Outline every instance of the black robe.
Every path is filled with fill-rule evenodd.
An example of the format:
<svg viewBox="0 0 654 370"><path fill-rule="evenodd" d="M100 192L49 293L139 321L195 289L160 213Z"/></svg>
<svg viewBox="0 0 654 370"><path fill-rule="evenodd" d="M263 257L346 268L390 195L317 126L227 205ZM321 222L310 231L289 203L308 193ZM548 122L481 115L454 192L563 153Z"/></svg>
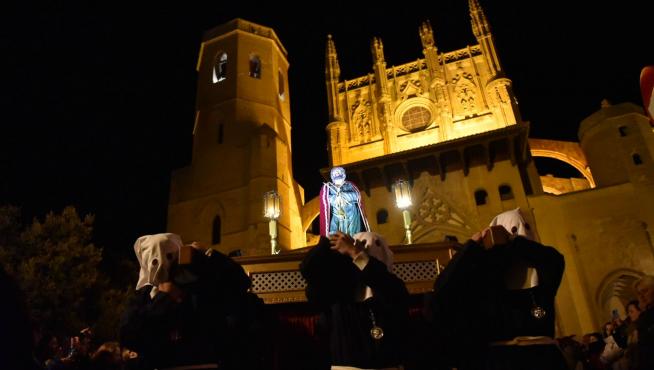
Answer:
<svg viewBox="0 0 654 370"><path fill-rule="evenodd" d="M638 332L638 341L636 346L637 350L637 359L635 369L639 370L654 369L654 307L651 307L641 312L636 324L636 329Z"/></svg>
<svg viewBox="0 0 654 370"><path fill-rule="evenodd" d="M564 257L552 247L548 247L522 237L516 237L508 243L485 250L481 245L469 240L453 258L435 283L428 310L437 338L437 346L449 366L467 369L557 369L564 365L561 354L556 345L500 346L491 345L499 341L507 341L519 336L541 336L554 337L554 299L562 278L564 267ZM539 285L530 289L512 290L505 288L504 275L518 258L537 270ZM530 313L534 306L541 306L546 312L545 318L537 319Z"/></svg>
<svg viewBox="0 0 654 370"><path fill-rule="evenodd" d="M152 286L147 286L137 291L122 318L120 329L120 339L122 345L138 353L142 369L163 368L184 365L216 363L223 368L246 368L237 364L244 351L247 347L243 345L247 339L241 338L248 333L252 302L257 303L247 291L251 284L242 267L224 255L216 251L210 256L200 255L194 256L192 265L180 267L172 272L174 282L186 295L181 303L174 302L167 293L159 292L151 299L150 294Z"/></svg>
<svg viewBox="0 0 654 370"><path fill-rule="evenodd" d="M403 281L389 271L386 265L373 257L369 257L369 263L361 270L352 262L351 258L340 254L330 249L329 239L323 237L318 245L310 250L299 267L308 284L306 291L308 301L320 307L329 337L331 360L331 365L348 366L363 368L379 368L397 366L403 364L405 333L408 321L408 292ZM370 332L372 326L371 311L377 325L383 329L384 335L380 340L373 339ZM366 285L372 289L373 297L364 301L360 301Z"/></svg>

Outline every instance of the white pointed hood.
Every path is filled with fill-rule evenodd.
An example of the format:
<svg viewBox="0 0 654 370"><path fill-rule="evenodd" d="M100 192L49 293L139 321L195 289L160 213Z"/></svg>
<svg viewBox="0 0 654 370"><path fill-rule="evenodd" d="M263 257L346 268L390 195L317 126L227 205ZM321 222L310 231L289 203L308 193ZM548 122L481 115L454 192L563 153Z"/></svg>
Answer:
<svg viewBox="0 0 654 370"><path fill-rule="evenodd" d="M387 242L380 234L373 232L359 232L352 237L356 240L364 241L366 250L369 255L374 257L386 265L388 270L392 272L393 264L393 253L390 249Z"/></svg>
<svg viewBox="0 0 654 370"><path fill-rule="evenodd" d="M526 262L520 259L515 259L511 267L506 271L505 278L505 284L508 289L516 290L532 288L538 285L538 275L536 269L527 265ZM515 209L501 213L492 220L489 226L495 226L500 225L504 227L508 232L514 236L520 236L536 242L536 238L533 229L525 219L519 207Z"/></svg>
<svg viewBox="0 0 654 370"><path fill-rule="evenodd" d="M148 235L142 236L137 239L134 245L134 249L140 265L139 279L136 286L137 290L149 285L154 286L149 295L154 298L158 291L158 285L169 280L169 274L172 264L177 260L182 243L180 236L172 233L161 233L163 234Z"/></svg>
<svg viewBox="0 0 654 370"><path fill-rule="evenodd" d="M534 241L536 241L535 235L531 227L527 222L521 212L519 207L515 209L501 213L492 220L489 226L494 226L499 225L504 226L507 231L514 236L518 235Z"/></svg>

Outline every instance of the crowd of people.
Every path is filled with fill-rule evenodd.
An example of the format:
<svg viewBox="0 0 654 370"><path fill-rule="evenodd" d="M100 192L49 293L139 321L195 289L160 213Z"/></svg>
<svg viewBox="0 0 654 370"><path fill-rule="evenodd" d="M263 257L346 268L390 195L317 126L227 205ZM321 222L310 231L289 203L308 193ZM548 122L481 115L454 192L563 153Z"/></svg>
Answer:
<svg viewBox="0 0 654 370"><path fill-rule="evenodd" d="M647 275L637 281L634 287L638 298L628 302L626 306L626 318L622 319L614 310L612 314L612 319L604 324L601 331L585 334L578 340L573 336L559 338L559 344L565 354L570 369L597 370L617 370L654 369L654 277Z"/></svg>
<svg viewBox="0 0 654 370"><path fill-rule="evenodd" d="M339 370L376 369L545 370L654 370L654 277L646 275L633 286L638 297L626 306L627 316L624 320L617 315L598 332L585 335L578 341L576 337L555 338L555 297L564 272L564 258L556 249L538 243L520 211L514 210L498 215L489 227L475 234L462 245L435 282L433 292L426 295L422 318L429 334L420 362L410 358L410 296L402 280L393 273L393 254L383 236L366 230L351 235L340 231L331 232L306 254L299 268L307 283L306 294L309 304L318 309L330 363L311 368ZM40 370L223 369L271 369L274 356L268 344L274 327L261 299L249 291L252 283L242 267L229 257L196 243L185 245L178 235L167 233L140 237L133 246L140 268L135 295L123 314L118 341L97 344L89 328L68 337L55 336L31 326L16 286L0 269L4 300L1 326L3 342L0 348L0 368Z"/></svg>
<svg viewBox="0 0 654 370"><path fill-rule="evenodd" d="M74 336L67 338L59 337L51 333L35 332L37 342L31 367L33 369L62 370L125 370L138 368L137 359L139 354L122 346L116 341L102 343L98 346L94 342L94 337L90 328L85 328Z"/></svg>

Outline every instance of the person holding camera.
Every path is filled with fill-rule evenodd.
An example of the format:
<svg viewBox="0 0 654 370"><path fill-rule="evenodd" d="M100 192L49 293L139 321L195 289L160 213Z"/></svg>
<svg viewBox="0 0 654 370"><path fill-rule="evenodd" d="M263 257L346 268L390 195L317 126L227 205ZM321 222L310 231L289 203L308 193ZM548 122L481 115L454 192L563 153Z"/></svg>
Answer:
<svg viewBox="0 0 654 370"><path fill-rule="evenodd" d="M217 251L206 249L196 243L184 247L180 236L169 233L143 236L137 239L134 249L140 265L140 272L135 295L123 316L120 329L121 345L138 353L140 368L145 369L228 369L237 368L235 356L239 351L231 345L240 342L233 323L240 318L239 314L248 299L249 279L240 265Z"/></svg>
<svg viewBox="0 0 654 370"><path fill-rule="evenodd" d="M643 275L634 285L641 311L636 322L637 340L636 348L638 358L635 362L634 368L639 370L654 369L654 275Z"/></svg>
<svg viewBox="0 0 654 370"><path fill-rule="evenodd" d="M430 302L430 315L439 344L447 346L443 353L449 366L465 370L469 369L508 370L518 369L547 370L567 369L564 358L554 339L554 299L562 278L564 267L564 257L555 249L536 242L534 233L518 208L498 215L487 228L473 235L456 254L436 280Z"/></svg>
<svg viewBox="0 0 654 370"><path fill-rule="evenodd" d="M403 281L392 272L393 254L384 239L378 233L366 232L357 233L352 237L338 230L328 238L322 237L318 245L310 250L300 265L300 270L307 283L306 294L309 302L316 305L320 308L329 338L331 369L401 369L404 359L403 343L407 340L405 330L408 323L408 292Z"/></svg>

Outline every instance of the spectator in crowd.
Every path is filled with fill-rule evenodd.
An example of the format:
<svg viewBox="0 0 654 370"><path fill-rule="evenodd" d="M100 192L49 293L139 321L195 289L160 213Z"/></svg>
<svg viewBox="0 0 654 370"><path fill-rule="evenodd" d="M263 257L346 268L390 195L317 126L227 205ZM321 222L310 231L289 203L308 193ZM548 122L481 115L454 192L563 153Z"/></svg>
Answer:
<svg viewBox="0 0 654 370"><path fill-rule="evenodd" d="M393 255L386 242L380 234L369 232L356 233L353 237L341 232L336 232L329 239L322 237L319 244L308 252L300 266L301 271L308 284L306 291L309 302L316 304L321 308L329 337L332 369L400 369L403 363L403 343L406 339L404 330L407 326L408 318L408 292L403 281L392 273Z"/></svg>
<svg viewBox="0 0 654 370"><path fill-rule="evenodd" d="M33 369L36 365L33 359L33 345L31 325L29 317L22 294L15 280L0 266L0 291L2 294L2 299L0 299L0 369Z"/></svg>
<svg viewBox="0 0 654 370"><path fill-rule="evenodd" d="M567 364L567 368L571 370L576 370L578 366L582 368L584 360L584 355L583 348L582 344L575 339L575 335L571 335L569 336L561 337L557 339L558 344L562 351Z"/></svg>
<svg viewBox="0 0 654 370"><path fill-rule="evenodd" d="M618 361L617 368L621 370L632 370L637 363L638 359L637 350L637 336L636 323L640 314L640 310L638 300L632 300L626 305L627 317L625 321L617 328L614 334L614 337L619 346L623 349L623 356Z"/></svg>
<svg viewBox="0 0 654 370"><path fill-rule="evenodd" d="M600 357L604 349L605 344L602 338L602 334L597 332L589 333L584 335L582 339L582 344L584 351L584 363L583 370L603 370L607 368L600 359Z"/></svg>
<svg viewBox="0 0 654 370"><path fill-rule="evenodd" d="M120 345L118 342L105 342L91 355L92 369L95 370L119 370L123 369L123 360Z"/></svg>
<svg viewBox="0 0 654 370"><path fill-rule="evenodd" d="M40 339L36 346L35 355L37 362L41 365L43 369L54 370L62 369L65 367L65 363L70 356L71 355L65 356L63 348L60 343L58 337L51 333L44 333Z"/></svg>
<svg viewBox="0 0 654 370"><path fill-rule="evenodd" d="M635 346L637 353L637 359L634 368L638 370L649 370L654 369L654 276L646 275L637 281L634 286L636 291L641 311L636 322L637 340L637 345Z"/></svg>
<svg viewBox="0 0 654 370"><path fill-rule="evenodd" d="M604 324L603 329L603 340L605 344L602 352L600 356L600 359L607 369L622 370L619 368L620 363L617 361L623 356L623 350L618 344L615 339L616 333L616 329L613 321L609 321Z"/></svg>

